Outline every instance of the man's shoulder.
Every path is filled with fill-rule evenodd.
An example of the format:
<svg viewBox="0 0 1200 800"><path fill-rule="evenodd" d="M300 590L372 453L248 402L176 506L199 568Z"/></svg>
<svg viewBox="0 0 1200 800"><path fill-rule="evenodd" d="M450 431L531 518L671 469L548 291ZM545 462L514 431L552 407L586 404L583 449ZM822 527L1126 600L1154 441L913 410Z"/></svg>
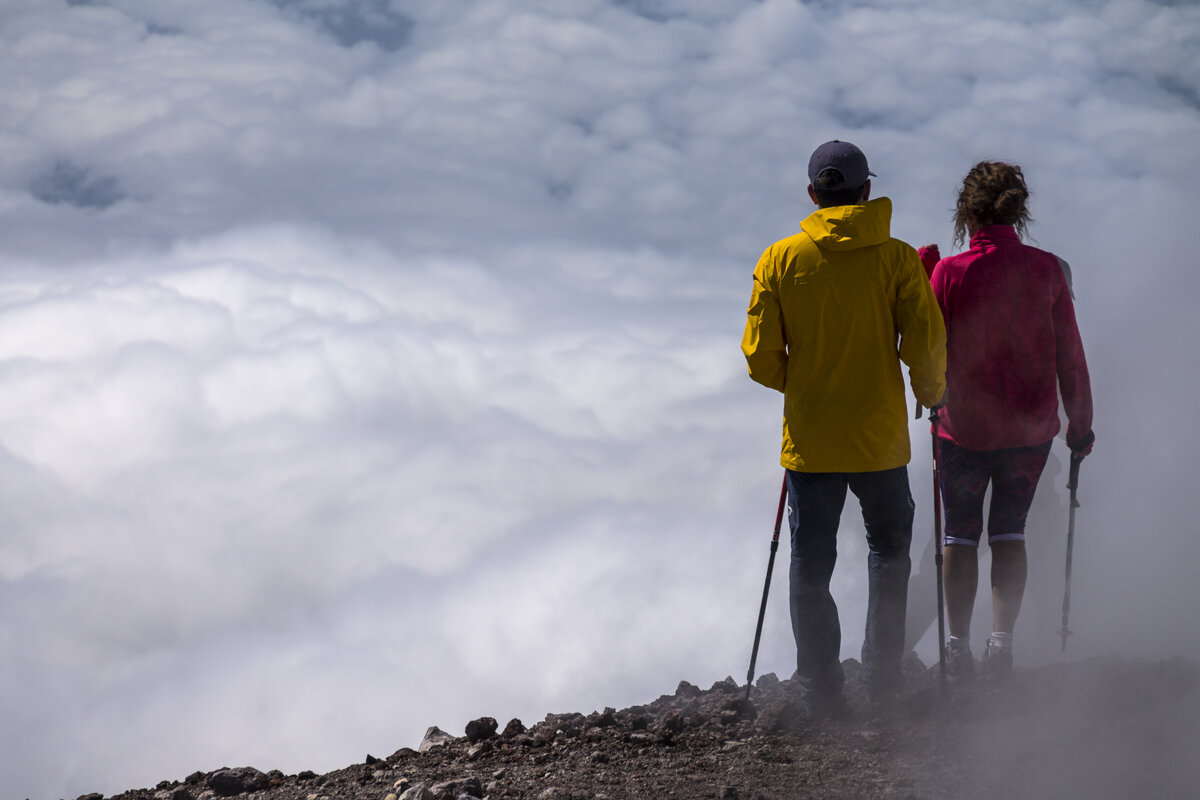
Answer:
<svg viewBox="0 0 1200 800"><path fill-rule="evenodd" d="M794 260L799 255L806 252L816 250L816 245L808 234L802 230L778 240L765 249L761 259L780 263Z"/></svg>
<svg viewBox="0 0 1200 800"><path fill-rule="evenodd" d="M916 247L901 239L890 237L882 246L890 248L893 251L905 257L919 258Z"/></svg>
<svg viewBox="0 0 1200 800"><path fill-rule="evenodd" d="M903 240L896 238L889 238L876 246L875 250L880 263L884 264L886 268L897 273L903 273L914 268L920 270L923 275L924 270L915 247Z"/></svg>
<svg viewBox="0 0 1200 800"><path fill-rule="evenodd" d="M803 230L799 230L792 234L782 238L773 243L768 249L768 251L782 252L804 246L814 244L811 236Z"/></svg>

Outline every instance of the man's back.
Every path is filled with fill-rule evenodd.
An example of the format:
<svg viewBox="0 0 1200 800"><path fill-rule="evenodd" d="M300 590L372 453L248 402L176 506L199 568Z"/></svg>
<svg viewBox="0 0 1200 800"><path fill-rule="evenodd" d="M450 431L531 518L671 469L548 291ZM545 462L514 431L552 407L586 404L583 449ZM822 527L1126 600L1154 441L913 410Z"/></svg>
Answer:
<svg viewBox="0 0 1200 800"><path fill-rule="evenodd" d="M914 249L890 236L890 200L882 198L861 204L820 209L801 222L802 232L777 242L765 251L755 270L755 284L743 346L752 379L785 393L782 465L805 472L863 472L885 470L906 464L910 458L903 380L897 355L897 335L901 335L900 356L909 364L918 398L931 406L941 398L944 331L928 281Z"/></svg>

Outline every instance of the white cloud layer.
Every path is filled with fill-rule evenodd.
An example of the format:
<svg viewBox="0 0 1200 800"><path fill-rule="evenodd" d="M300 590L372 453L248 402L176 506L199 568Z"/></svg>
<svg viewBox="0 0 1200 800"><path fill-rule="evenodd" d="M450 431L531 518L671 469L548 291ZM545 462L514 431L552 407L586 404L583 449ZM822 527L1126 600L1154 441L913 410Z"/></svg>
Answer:
<svg viewBox="0 0 1200 800"><path fill-rule="evenodd" d="M1084 466L1069 657L1113 653L1200 657L1200 639L1187 616L1197 545L1190 505L1197 386L1190 198L1200 180L1200 9L1193 5L1119 0L1063 4L829 3L652 0L428 4L395 0L212 0L206 3L5 1L0 10L0 742L0 786L32 799L124 790L224 764L323 770L416 743L426 726L645 702L682 680L744 677L778 489L778 398L747 381L738 347L753 260L807 213L805 163L812 146L836 136L862 145L895 207L894 234L951 251L949 210L960 176L979 157L1017 160L1034 188L1035 241L1071 261L1097 398L1098 451ZM1032 531L1042 536L1019 641L1026 664L1057 658L1064 479L1047 475ZM836 581L849 657L858 650L865 580L860 525L849 510ZM780 559L758 672L791 673L785 559ZM926 429L914 422L915 557L925 586L929 516Z"/></svg>

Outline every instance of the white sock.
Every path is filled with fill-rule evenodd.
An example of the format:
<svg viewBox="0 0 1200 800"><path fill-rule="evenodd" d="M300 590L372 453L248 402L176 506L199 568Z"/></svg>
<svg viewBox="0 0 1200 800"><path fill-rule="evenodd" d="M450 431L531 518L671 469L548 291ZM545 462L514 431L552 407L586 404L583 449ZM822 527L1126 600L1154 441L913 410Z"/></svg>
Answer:
<svg viewBox="0 0 1200 800"><path fill-rule="evenodd" d="M1011 649L1012 645L1012 632L993 632L991 635L990 643L996 647L1004 649Z"/></svg>
<svg viewBox="0 0 1200 800"><path fill-rule="evenodd" d="M951 635L949 638L949 646L954 649L969 650L969 636L958 637L958 636Z"/></svg>

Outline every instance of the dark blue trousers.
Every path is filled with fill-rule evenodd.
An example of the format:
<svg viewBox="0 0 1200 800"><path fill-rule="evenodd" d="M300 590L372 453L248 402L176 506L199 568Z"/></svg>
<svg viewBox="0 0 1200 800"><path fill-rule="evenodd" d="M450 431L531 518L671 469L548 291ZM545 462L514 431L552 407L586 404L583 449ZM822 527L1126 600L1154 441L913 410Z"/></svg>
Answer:
<svg viewBox="0 0 1200 800"><path fill-rule="evenodd" d="M797 650L797 679L806 701L819 703L840 696L844 680L840 659L841 632L837 607L829 589L837 555L836 538L848 488L860 500L868 544L868 604L864 641L861 652L862 676L872 697L883 698L900 689L908 581L911 567L909 554L914 510L906 466L890 470L860 473L804 473L788 470L786 477L789 500L792 553L790 567L790 609Z"/></svg>

